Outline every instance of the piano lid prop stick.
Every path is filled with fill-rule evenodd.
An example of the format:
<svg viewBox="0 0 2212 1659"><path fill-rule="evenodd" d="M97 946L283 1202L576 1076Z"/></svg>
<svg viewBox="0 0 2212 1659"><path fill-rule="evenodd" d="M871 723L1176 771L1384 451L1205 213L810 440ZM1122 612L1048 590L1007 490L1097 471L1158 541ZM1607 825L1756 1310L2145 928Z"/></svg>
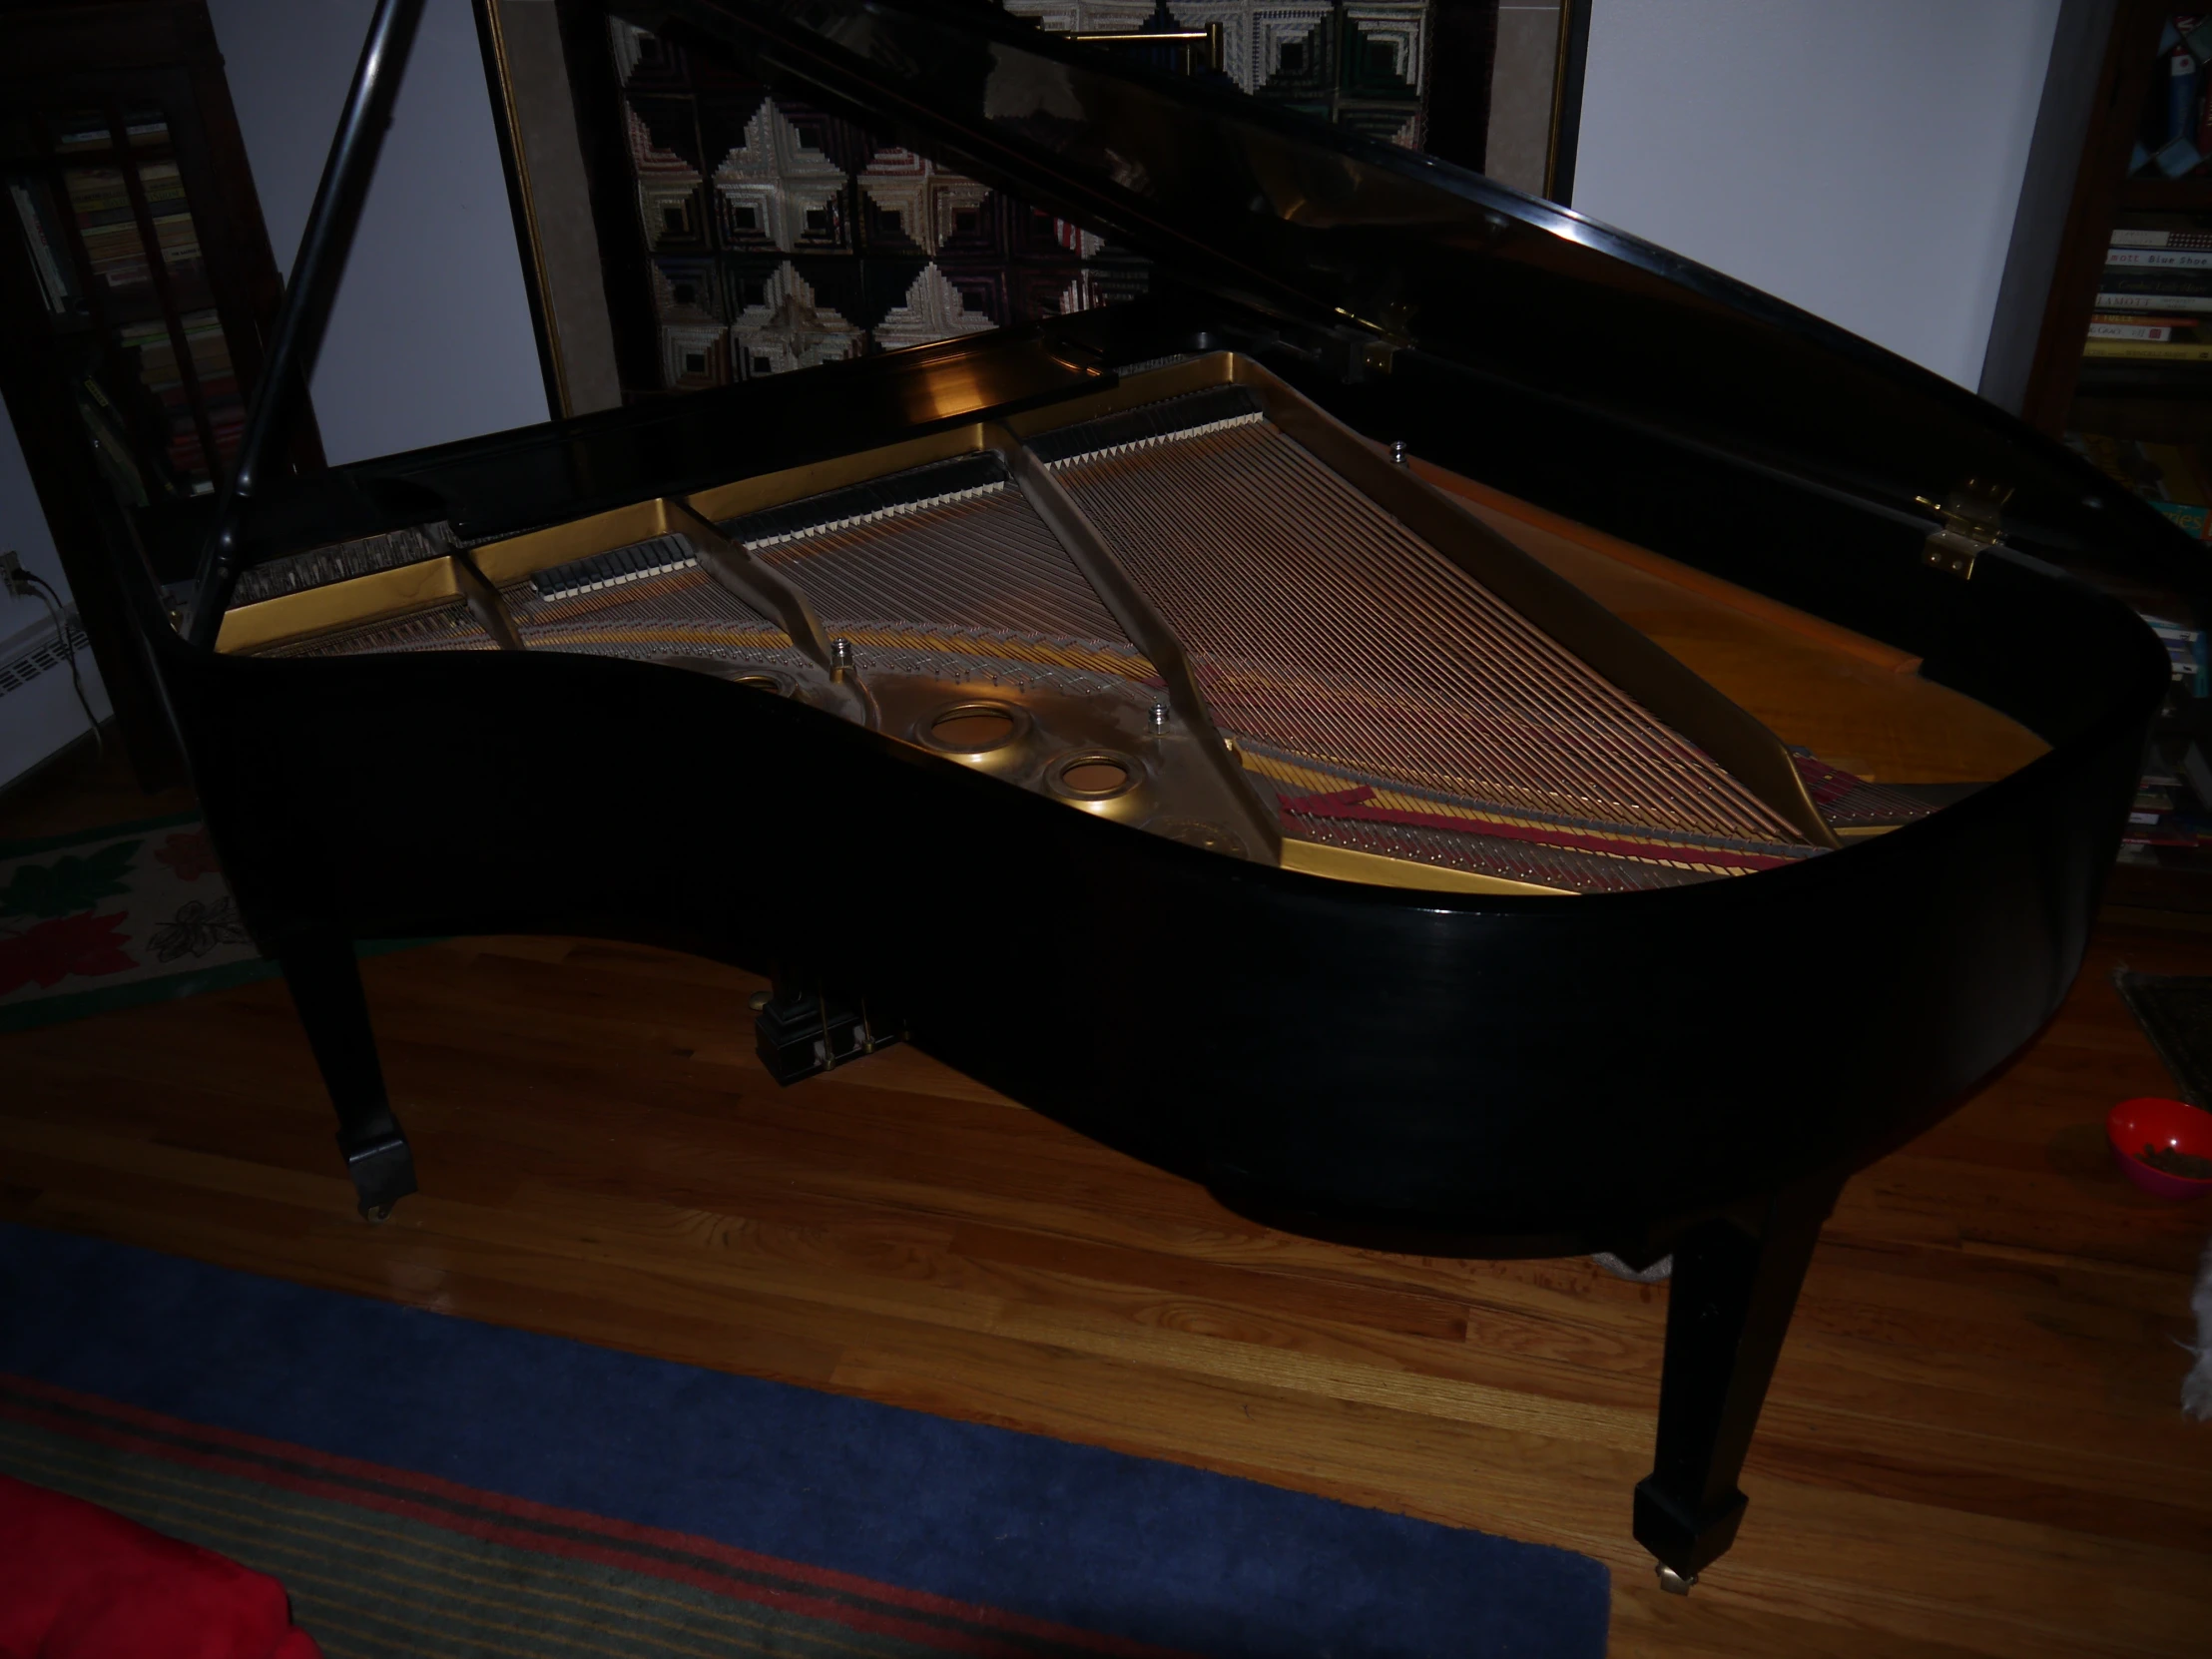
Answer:
<svg viewBox="0 0 2212 1659"><path fill-rule="evenodd" d="M378 0L276 317L272 348L261 375L234 468L202 556L187 637L201 650L213 649L241 563L246 516L267 464L283 453L305 392L373 174L423 7L423 0Z"/></svg>

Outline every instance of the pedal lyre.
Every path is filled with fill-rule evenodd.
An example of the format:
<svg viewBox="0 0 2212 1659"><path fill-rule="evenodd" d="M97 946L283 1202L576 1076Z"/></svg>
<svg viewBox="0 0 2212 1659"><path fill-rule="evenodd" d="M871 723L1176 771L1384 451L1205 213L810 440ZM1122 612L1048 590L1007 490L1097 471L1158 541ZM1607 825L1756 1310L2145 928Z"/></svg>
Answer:
<svg viewBox="0 0 2212 1659"><path fill-rule="evenodd" d="M898 1040L904 1034L897 1022L870 1008L866 1001L850 1002L817 993L785 991L779 988L758 1005L755 1023L758 1053L766 1069L779 1084L788 1085L867 1055Z"/></svg>

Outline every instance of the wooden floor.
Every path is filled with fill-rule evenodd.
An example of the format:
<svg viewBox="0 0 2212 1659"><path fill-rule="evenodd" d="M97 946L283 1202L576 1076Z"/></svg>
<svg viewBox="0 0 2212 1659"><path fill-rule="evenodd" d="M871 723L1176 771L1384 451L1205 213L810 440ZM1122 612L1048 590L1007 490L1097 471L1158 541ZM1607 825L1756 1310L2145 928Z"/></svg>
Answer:
<svg viewBox="0 0 2212 1659"><path fill-rule="evenodd" d="M2212 1207L2154 1204L2111 1172L2098 1125L2112 1100L2171 1087L2107 983L2112 965L2212 973L2212 935L2109 924L2064 1014L2020 1063L1945 1125L1853 1181L1821 1247L1744 1482L1752 1504L1739 1544L1687 1601L1663 1596L1628 1532L1630 1486L1647 1468L1666 1292L1613 1281L1586 1262L1472 1263L1374 1256L1267 1232L1222 1211L1202 1191L1102 1150L907 1050L782 1091L752 1056L745 973L644 949L568 940L469 939L374 959L365 969L395 1099L416 1147L424 1190L380 1229L355 1220L317 1081L280 984L268 983L0 1038L0 1216L677 1359L1132 1450L1596 1554L1613 1567L1616 1655L2201 1655L2212 1651L2212 1429L2177 1410L2190 1280ZM159 812L110 771L76 766L0 808L1 838Z"/></svg>

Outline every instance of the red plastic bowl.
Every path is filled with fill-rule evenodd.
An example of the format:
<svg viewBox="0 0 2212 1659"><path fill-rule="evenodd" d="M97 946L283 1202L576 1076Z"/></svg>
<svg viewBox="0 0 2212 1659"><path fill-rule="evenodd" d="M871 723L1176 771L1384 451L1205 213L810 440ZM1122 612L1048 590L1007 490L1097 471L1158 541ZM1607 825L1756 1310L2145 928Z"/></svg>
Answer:
<svg viewBox="0 0 2212 1659"><path fill-rule="evenodd" d="M2212 1114L2183 1102L2159 1097L2141 1097L2120 1102L2109 1111L2105 1128L2115 1159L2122 1172L2141 1189L2160 1198L2187 1199L2212 1193L2212 1178L2199 1179L2168 1173L2144 1162L2140 1153L2146 1145L2212 1160Z"/></svg>

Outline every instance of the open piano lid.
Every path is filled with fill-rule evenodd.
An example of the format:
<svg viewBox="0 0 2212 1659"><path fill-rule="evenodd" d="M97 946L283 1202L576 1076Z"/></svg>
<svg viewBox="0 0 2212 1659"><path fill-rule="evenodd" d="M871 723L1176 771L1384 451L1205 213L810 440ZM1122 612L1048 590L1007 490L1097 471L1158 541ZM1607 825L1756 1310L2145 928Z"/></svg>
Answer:
<svg viewBox="0 0 2212 1659"><path fill-rule="evenodd" d="M245 562L442 519L469 543L820 459L838 430L915 430L1065 396L1158 354L1224 348L1255 359L1359 433L1922 658L1922 677L1990 704L2054 744L2098 721L2107 706L2108 672L2000 593L2031 554L2194 598L2203 590L2187 544L2163 519L2060 446L1959 387L1806 313L1629 236L1434 160L1060 40L979 0L673 0L617 10L679 46L688 34L735 52L765 80L1078 223L1157 262L1148 300L806 372L777 390L778 420L760 419L762 387L728 387L276 481L254 504ZM1971 584L1928 567L1940 506L2001 499L2001 536ZM932 408L956 359L986 366L965 404Z"/></svg>
<svg viewBox="0 0 2212 1659"><path fill-rule="evenodd" d="M2069 452L1958 385L1787 303L1633 236L1436 160L1281 110L1227 89L1173 78L1056 38L979 0L679 0L620 12L674 40L693 29L752 57L768 78L1158 260L1169 278L1244 306L1327 380L1422 379L1478 432L1484 388L1504 386L1574 405L1660 457L1688 449L1837 496L1919 538L1936 526L1932 507L1976 484L2006 498L2002 518L2011 545L2193 589L2168 526ZM1490 481L1543 501L1537 479L1512 477L1511 434L1498 431ZM1777 596L1833 615L1833 592ZM1357 394L1328 400L1359 426ZM1731 568L1731 578L1769 589L1770 580Z"/></svg>

